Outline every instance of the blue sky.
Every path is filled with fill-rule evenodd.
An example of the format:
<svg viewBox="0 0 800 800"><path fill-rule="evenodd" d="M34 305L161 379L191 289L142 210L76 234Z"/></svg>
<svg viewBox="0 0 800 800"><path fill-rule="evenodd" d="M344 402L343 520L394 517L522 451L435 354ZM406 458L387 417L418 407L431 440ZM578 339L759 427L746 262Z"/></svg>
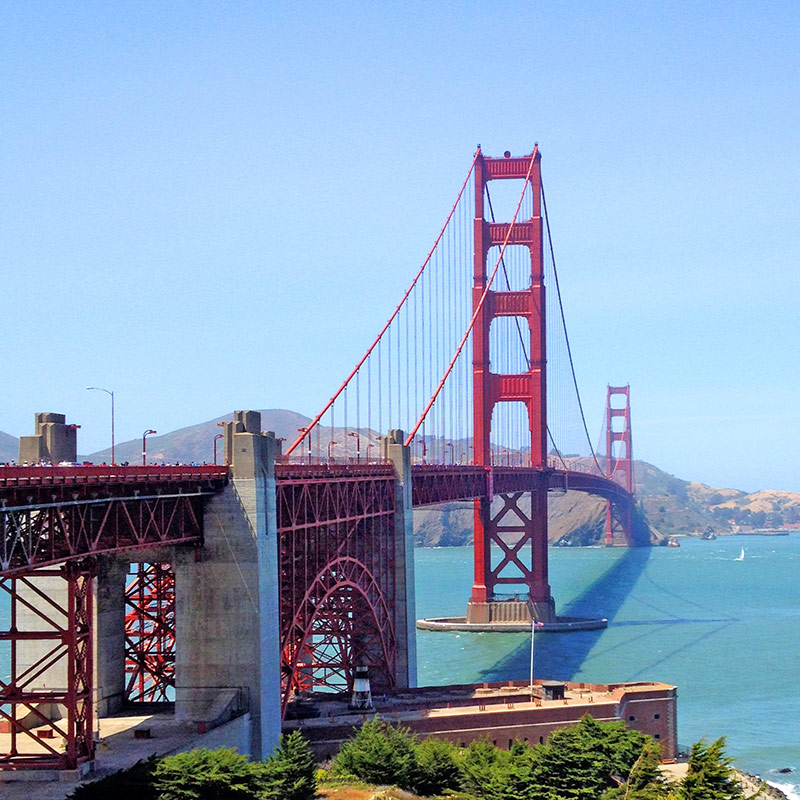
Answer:
<svg viewBox="0 0 800 800"><path fill-rule="evenodd" d="M592 432L600 430L606 383L632 383L634 454L681 477L723 486L800 490L800 378L798 374L798 235L800 7L792 3L465 3L401 3L41 3L0 3L0 254L4 375L0 429L17 436L31 432L34 411L61 411L80 425L80 450L88 452L108 445L106 398L85 385L108 386L116 391L118 441L208 419L236 408L285 407L311 415L324 403L382 324L429 248L454 198L478 142L487 154L528 152L539 141L561 283L582 394Z"/></svg>

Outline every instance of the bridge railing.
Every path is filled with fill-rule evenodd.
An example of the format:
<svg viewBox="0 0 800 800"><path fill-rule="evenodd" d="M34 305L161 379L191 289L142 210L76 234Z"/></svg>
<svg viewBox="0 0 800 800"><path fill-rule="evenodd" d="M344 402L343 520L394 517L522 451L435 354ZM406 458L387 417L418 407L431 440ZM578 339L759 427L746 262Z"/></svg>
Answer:
<svg viewBox="0 0 800 800"><path fill-rule="evenodd" d="M203 481L208 480L224 480L229 476L228 466L208 465L136 466L100 465L60 466L16 466L6 465L0 467L0 487L9 487L41 485L97 484L122 483Z"/></svg>

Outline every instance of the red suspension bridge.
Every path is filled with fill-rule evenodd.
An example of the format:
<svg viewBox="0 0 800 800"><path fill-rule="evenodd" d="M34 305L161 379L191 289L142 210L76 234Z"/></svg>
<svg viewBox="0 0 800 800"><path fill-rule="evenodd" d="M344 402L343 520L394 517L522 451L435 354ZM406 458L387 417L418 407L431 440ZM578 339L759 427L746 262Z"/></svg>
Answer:
<svg viewBox="0 0 800 800"><path fill-rule="evenodd" d="M185 718L208 725L197 700L212 687L237 689L236 709L257 719L251 752L266 752L292 699L312 690L351 690L356 666L369 665L374 689L389 690L415 684L412 507L464 501L474 504L474 583L465 604L468 625L508 620L509 598L514 598L514 618L556 621L547 568L547 494L573 490L597 495L607 502L606 544L635 543L629 388L608 387L603 455L591 444L572 361L549 225L538 148L524 157L486 158L479 148L435 243L386 324L328 403L282 454L275 438L261 433L259 415L241 411L225 430L226 467L0 467L0 587L10 599L10 623L0 635L10 665L0 684L0 734L8 744L0 768L71 768L93 758L95 705L175 699ZM253 635L252 651L238 662L232 646L214 662L214 642L197 632L214 617L217 597L239 639ZM222 537L236 559L239 587L219 568ZM98 631L113 614L100 614L94 601L114 595L117 633ZM96 642L116 643L118 668ZM243 607L230 612L230 596ZM122 579L113 569L124 563Z"/></svg>

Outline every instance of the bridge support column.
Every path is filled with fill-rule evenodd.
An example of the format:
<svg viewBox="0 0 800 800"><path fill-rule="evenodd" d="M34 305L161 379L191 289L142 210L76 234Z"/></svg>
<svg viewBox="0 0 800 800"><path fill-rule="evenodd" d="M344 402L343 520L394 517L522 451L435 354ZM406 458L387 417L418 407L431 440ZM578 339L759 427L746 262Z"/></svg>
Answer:
<svg viewBox="0 0 800 800"><path fill-rule="evenodd" d="M392 463L398 478L396 504L394 561L395 565L396 618L395 624L397 651L396 688L417 686L416 627L416 613L414 579L413 505L410 447L402 445L405 438L403 430L390 430L387 438L383 440L383 457Z"/></svg>
<svg viewBox="0 0 800 800"><path fill-rule="evenodd" d="M179 552L175 564L176 596L176 716L207 729L249 710L250 720L249 741L240 747L258 760L269 755L277 744L280 731L280 687L277 532L274 463L280 444L272 434L261 435L258 412L235 412L239 425L227 432L226 451L232 455L232 483L206 505L204 520L204 547L194 553Z"/></svg>
<svg viewBox="0 0 800 800"><path fill-rule="evenodd" d="M102 557L98 562L98 572L96 580L96 614L95 621L96 707L99 718L110 715L122 709L125 698L126 678L125 651L125 592L128 567L128 558L111 557Z"/></svg>

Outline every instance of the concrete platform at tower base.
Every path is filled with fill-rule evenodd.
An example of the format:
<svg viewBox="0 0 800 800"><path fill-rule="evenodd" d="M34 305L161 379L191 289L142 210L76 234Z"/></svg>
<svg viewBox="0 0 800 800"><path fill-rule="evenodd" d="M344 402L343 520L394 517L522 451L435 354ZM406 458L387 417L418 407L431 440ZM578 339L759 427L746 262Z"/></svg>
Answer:
<svg viewBox="0 0 800 800"><path fill-rule="evenodd" d="M416 627L421 630L445 632L489 632L512 633L529 632L532 624L528 621L518 621L475 623L467 622L467 617L443 617L417 620ZM536 626L536 632L564 633L605 629L608 624L608 620L604 618L558 617L554 621L546 622Z"/></svg>
<svg viewBox="0 0 800 800"><path fill-rule="evenodd" d="M100 719L99 732L95 760L81 764L79 770L46 770L28 769L0 772L0 798L6 800L66 800L81 782L95 780L132 766L139 760L146 760L150 755L164 756L197 748L235 747L241 752L246 752L249 742L250 714L244 714L206 733L198 733L197 726L176 719L172 708L154 713L121 713ZM10 738L8 734L0 734L0 746L6 753ZM31 739L24 744L26 752L37 752L36 743ZM147 731L147 737L136 736L136 731Z"/></svg>

